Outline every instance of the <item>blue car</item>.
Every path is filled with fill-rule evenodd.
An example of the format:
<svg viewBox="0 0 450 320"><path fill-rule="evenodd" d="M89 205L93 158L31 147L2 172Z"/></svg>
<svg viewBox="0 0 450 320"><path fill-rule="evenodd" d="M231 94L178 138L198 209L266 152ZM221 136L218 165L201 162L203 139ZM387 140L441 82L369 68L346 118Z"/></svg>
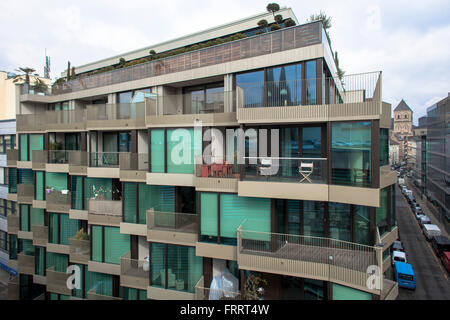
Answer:
<svg viewBox="0 0 450 320"><path fill-rule="evenodd" d="M416 284L416 280L413 268L410 264L402 262L395 262L395 279L397 282L399 287L402 287L415 290Z"/></svg>

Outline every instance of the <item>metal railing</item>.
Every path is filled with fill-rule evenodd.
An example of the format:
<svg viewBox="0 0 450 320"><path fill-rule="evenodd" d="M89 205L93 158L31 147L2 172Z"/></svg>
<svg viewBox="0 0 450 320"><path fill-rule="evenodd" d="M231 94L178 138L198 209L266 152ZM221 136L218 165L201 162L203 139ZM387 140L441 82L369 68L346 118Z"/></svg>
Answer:
<svg viewBox="0 0 450 320"><path fill-rule="evenodd" d="M145 113L145 102L139 102L137 103L129 103L109 104L105 104L87 105L87 121L94 121L127 120L140 120L144 121Z"/></svg>
<svg viewBox="0 0 450 320"><path fill-rule="evenodd" d="M146 290L149 283L149 274L150 262L145 260L131 259L131 253L129 252L124 255L120 258L121 276L121 282L124 286L139 287Z"/></svg>
<svg viewBox="0 0 450 320"><path fill-rule="evenodd" d="M262 34L202 49L176 55L128 67L88 76L80 75L74 80L53 85L52 92L55 95L110 85L118 83L142 79L177 72L223 63L269 54L286 50L308 46L321 43L322 25L320 22L314 22Z"/></svg>
<svg viewBox="0 0 450 320"><path fill-rule="evenodd" d="M149 157L148 154L126 153L120 153L119 156L119 164L120 170L146 171L148 170L149 161Z"/></svg>
<svg viewBox="0 0 450 320"><path fill-rule="evenodd" d="M147 210L147 226L149 230L162 230L180 232L193 233L197 233L198 231L199 216L197 214L179 213L156 211L154 209L158 210L158 208Z"/></svg>
<svg viewBox="0 0 450 320"><path fill-rule="evenodd" d="M281 107L307 105L338 104L347 103L359 103L372 100L381 101L380 88L381 71L375 72L347 75L341 78L336 77L312 78L293 80L238 83L236 89L236 98L238 107L249 108L274 107ZM316 93L321 92L320 96Z"/></svg>
<svg viewBox="0 0 450 320"><path fill-rule="evenodd" d="M69 249L70 261L74 261L72 262L87 264L90 259L90 240L83 240L73 238L69 239Z"/></svg>
<svg viewBox="0 0 450 320"><path fill-rule="evenodd" d="M301 158L279 157L244 157L245 162L243 175L242 179L249 181L285 182L298 183L317 183L324 184L328 183L327 176L327 158Z"/></svg>
<svg viewBox="0 0 450 320"><path fill-rule="evenodd" d="M91 152L90 155L90 167L102 167L115 168L119 168L119 162L120 154L123 152Z"/></svg>
<svg viewBox="0 0 450 320"><path fill-rule="evenodd" d="M360 288L366 288L370 274L368 270L374 266L382 270L382 259L380 254L381 248L328 238L274 233L242 230L242 226L237 230L238 244L238 263L246 267L250 265L254 267L269 269L275 272L286 272L307 274L310 278L327 279L340 283L347 283Z"/></svg>

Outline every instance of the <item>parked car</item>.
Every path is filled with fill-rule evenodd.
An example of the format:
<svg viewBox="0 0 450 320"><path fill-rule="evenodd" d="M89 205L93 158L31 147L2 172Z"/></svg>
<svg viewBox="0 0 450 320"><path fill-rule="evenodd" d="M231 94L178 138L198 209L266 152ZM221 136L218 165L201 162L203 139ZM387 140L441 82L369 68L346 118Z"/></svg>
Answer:
<svg viewBox="0 0 450 320"><path fill-rule="evenodd" d="M398 181L399 185L404 185L405 183L404 178L399 178Z"/></svg>
<svg viewBox="0 0 450 320"><path fill-rule="evenodd" d="M414 272L413 268L410 264L402 262L395 262L394 267L394 271L395 279L397 282L399 287L402 287L415 290L416 286L416 281Z"/></svg>
<svg viewBox="0 0 450 320"><path fill-rule="evenodd" d="M431 220L428 216L424 215L419 218L419 222L422 228L423 228L424 225L428 224L432 224Z"/></svg>
<svg viewBox="0 0 450 320"><path fill-rule="evenodd" d="M397 240L393 242L392 247L392 251L398 251L403 252L405 251L401 241Z"/></svg>
<svg viewBox="0 0 450 320"><path fill-rule="evenodd" d="M392 265L395 265L395 262L402 262L406 263L407 261L405 252L399 251L393 251L392 254Z"/></svg>
<svg viewBox="0 0 450 320"><path fill-rule="evenodd" d="M448 272L450 273L450 252L444 252L441 256L441 260L443 264L447 271Z"/></svg>
<svg viewBox="0 0 450 320"><path fill-rule="evenodd" d="M441 234L441 232L438 226L433 224L427 224L423 225L423 231L428 241L431 241L432 238L436 236L440 236Z"/></svg>
<svg viewBox="0 0 450 320"><path fill-rule="evenodd" d="M439 257L445 252L450 252L450 241L447 237L440 235L442 236L436 236L432 238L431 243L432 246L437 256Z"/></svg>

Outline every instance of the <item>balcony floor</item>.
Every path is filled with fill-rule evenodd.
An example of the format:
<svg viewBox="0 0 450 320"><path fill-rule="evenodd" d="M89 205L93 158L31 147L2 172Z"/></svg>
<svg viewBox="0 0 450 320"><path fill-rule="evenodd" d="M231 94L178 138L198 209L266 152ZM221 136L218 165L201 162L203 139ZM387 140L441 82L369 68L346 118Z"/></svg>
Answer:
<svg viewBox="0 0 450 320"><path fill-rule="evenodd" d="M319 248L311 246L291 243L283 243L278 250L270 251L252 250L243 248L241 254L245 254L262 256L274 258L287 259L325 264L329 264L329 256L333 256L333 265L363 272L366 272L368 265L377 265L377 261L375 253L363 252L363 251L329 248L323 247Z"/></svg>

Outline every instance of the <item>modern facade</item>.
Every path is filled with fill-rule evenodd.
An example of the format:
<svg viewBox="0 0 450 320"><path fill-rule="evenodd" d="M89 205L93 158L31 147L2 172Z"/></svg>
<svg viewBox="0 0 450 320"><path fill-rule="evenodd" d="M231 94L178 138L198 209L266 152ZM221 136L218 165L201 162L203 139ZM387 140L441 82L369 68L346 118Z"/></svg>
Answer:
<svg viewBox="0 0 450 320"><path fill-rule="evenodd" d="M427 157L427 117L425 116L418 119L418 126L413 129L413 137L409 140L412 142L411 147L415 147L415 151L410 153L410 159L414 153L414 158L407 162L410 164L415 163L412 167L412 182L419 188L422 198L426 191L426 179Z"/></svg>
<svg viewBox="0 0 450 320"><path fill-rule="evenodd" d="M436 205L439 210L439 219L445 224L448 229L449 226L450 214L449 210L450 206L449 183L450 179L450 163L449 158L450 134L448 129L450 121L450 93L449 96L436 103L427 109L427 118L426 122L427 128L426 142L427 146L426 151L426 192L428 199Z"/></svg>
<svg viewBox="0 0 450 320"><path fill-rule="evenodd" d="M396 283L385 278L371 286L371 270L375 269L384 275L390 267L390 247L398 235L395 217L395 176L389 166L389 134L391 106L382 101L382 72L374 72L337 78L333 52L321 22L285 27L280 30L255 34L256 24L261 18L273 23L273 15L265 13L138 51L142 55L124 54L127 60L138 59L125 68L119 64L119 57L107 59L77 68L78 79L60 80L46 96L26 93L20 97L20 112L17 116L18 148L8 156L10 186L7 198L16 200L19 214L18 242L19 296L24 299L39 297L50 299L206 299L213 298L258 299L394 299L398 291ZM67 269L71 264L80 267L80 288L67 289ZM232 280L233 286L225 288L216 287L223 275ZM297 20L290 9L282 9L283 17ZM144 53L153 47L159 56L146 57ZM263 287L262 291L247 290L253 285Z"/></svg>

